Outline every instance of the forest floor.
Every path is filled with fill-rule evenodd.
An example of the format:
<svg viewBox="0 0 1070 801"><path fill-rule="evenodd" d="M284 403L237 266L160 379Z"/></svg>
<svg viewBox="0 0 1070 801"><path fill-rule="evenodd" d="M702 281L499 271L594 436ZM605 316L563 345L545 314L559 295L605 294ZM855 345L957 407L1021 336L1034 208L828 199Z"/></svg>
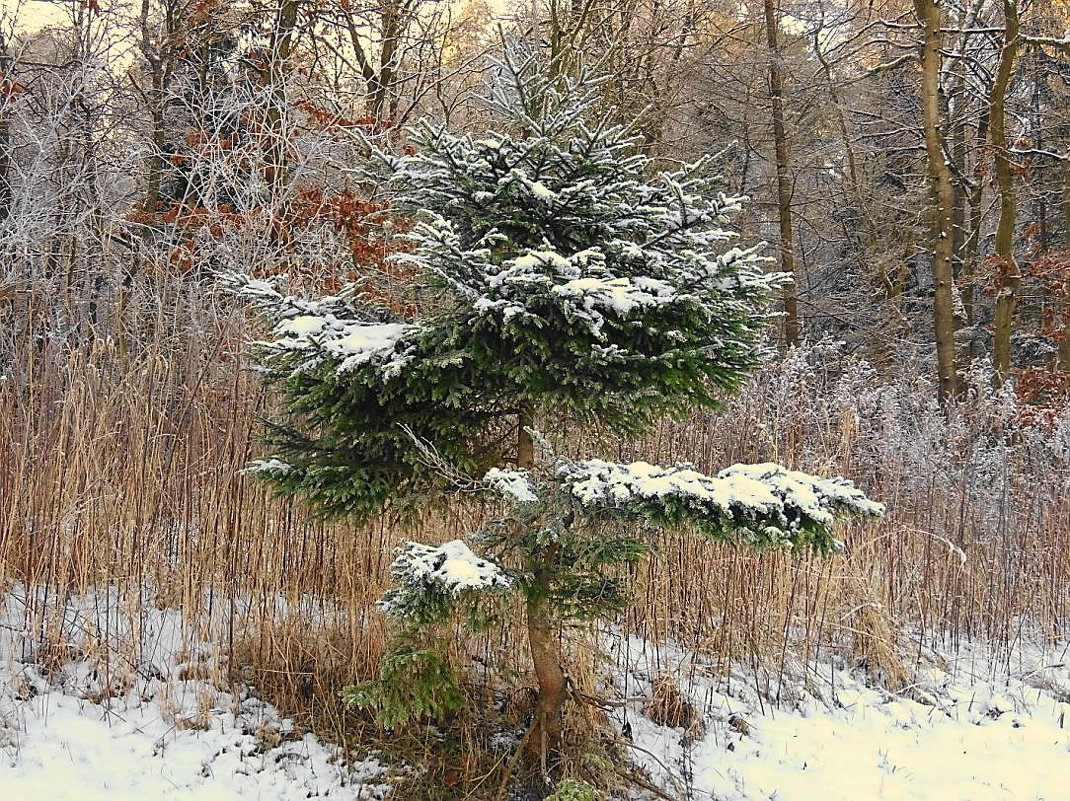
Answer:
<svg viewBox="0 0 1070 801"><path fill-rule="evenodd" d="M621 727L627 714L636 748L634 757L660 785L679 798L698 801L860 801L870 799L925 801L1065 801L1070 798L1070 639L1053 642L1019 641L1008 649L961 641L946 649L918 648L908 683L893 693L858 669L829 658L785 668L783 681L760 670L735 666L727 677L681 653L667 659L664 646L657 655L661 670L652 665L652 652L636 639L629 642L632 685L628 696L657 696L652 683L672 663L681 698L694 706L701 723L674 727L658 724L642 713L648 706L637 702L617 716Z"/></svg>
<svg viewBox="0 0 1070 801"><path fill-rule="evenodd" d="M226 682L218 656L220 631L190 632L180 611L144 604L135 609L115 591L65 600L62 613L41 621L28 614L25 593L18 588L3 597L0 609L0 800L27 801L290 801L294 799L382 799L390 792L383 780L388 770L373 755L345 766L337 749L298 729L246 684Z"/></svg>
<svg viewBox="0 0 1070 801"><path fill-rule="evenodd" d="M823 654L803 665L786 658L776 672L738 665L727 671L672 647L616 636L607 640L621 667L612 681L630 703L614 712L616 726L631 733L634 760L670 797L700 801L827 801L871 799L1009 799L1065 801L1070 795L1070 640L1038 644L1026 637L1003 649L962 641L949 648L917 647L908 684L893 692L868 679L862 668ZM16 587L5 595L0 610L0 798L28 801L240 800L287 801L298 798L381 799L389 795L391 769L371 754L345 766L337 748L296 727L246 684L223 681L216 647L225 631L190 632L181 614L108 591L63 601L62 613L41 621L28 614L25 592Z"/></svg>

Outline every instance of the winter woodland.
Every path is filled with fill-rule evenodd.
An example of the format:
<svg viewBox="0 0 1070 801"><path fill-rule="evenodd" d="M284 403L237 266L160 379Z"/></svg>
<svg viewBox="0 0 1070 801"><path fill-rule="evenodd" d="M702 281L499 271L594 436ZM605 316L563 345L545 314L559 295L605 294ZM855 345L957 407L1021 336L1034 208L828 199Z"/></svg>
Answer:
<svg viewBox="0 0 1070 801"><path fill-rule="evenodd" d="M1061 799L1070 772L1070 9L1060 0L846 0L730 2L343 0L4 0L0 15L0 797L16 799L555 799Z"/></svg>

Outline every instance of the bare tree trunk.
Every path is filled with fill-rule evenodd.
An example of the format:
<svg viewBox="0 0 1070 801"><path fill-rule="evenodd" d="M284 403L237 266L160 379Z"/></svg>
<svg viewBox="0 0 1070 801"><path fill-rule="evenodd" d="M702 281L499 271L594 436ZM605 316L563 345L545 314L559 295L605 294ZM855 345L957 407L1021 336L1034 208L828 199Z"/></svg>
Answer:
<svg viewBox="0 0 1070 801"><path fill-rule="evenodd" d="M1021 272L1014 255L1014 238L1017 214L1017 203L1013 182L1012 166L1008 153L1005 113L1006 97L1020 43L1019 36L1019 20L1015 0L1004 0L1005 29L1004 41L990 95L989 112L996 178L1000 196L1000 212L995 241L995 252L998 259L1001 278L996 301L994 327L994 364L997 382L1001 383L1007 378L1010 368L1010 344L1018 293L1021 285Z"/></svg>
<svg viewBox="0 0 1070 801"><path fill-rule="evenodd" d="M6 220L10 214L10 208L13 196L10 180L11 153L10 134L10 120L6 109L0 109L0 222Z"/></svg>
<svg viewBox="0 0 1070 801"><path fill-rule="evenodd" d="M162 72L154 63L151 77L150 138L152 150L148 157L148 169L145 198L143 207L145 212L152 214L157 211L157 205L160 201L164 167L163 147L165 142L163 102L165 89Z"/></svg>
<svg viewBox="0 0 1070 801"><path fill-rule="evenodd" d="M792 185L789 173L789 150L784 116L782 63L778 43L778 23L774 0L764 0L764 10L769 62L769 91L771 102L777 177L777 200L780 232L779 255L780 270L794 277L795 271L794 240L791 207ZM790 347L799 344L801 336L801 326L799 318L797 288L794 282L785 287L783 291L785 343Z"/></svg>
<svg viewBox="0 0 1070 801"><path fill-rule="evenodd" d="M944 402L959 391L954 330L953 275L955 198L950 169L946 163L940 128L940 98L939 89L941 58L941 8L937 0L914 0L916 14L924 29L924 40L921 57L922 80L921 95L929 184L936 203L935 238L932 269L934 282L934 324L938 366L939 395Z"/></svg>
<svg viewBox="0 0 1070 801"><path fill-rule="evenodd" d="M161 196L161 188L165 166L164 146L166 137L165 122L165 106L172 55L171 51L177 22L174 2L166 2L163 30L154 35L149 22L150 0L142 0L140 13L141 49L150 77L150 90L142 95L147 103L150 119L150 133L151 150L148 156L145 198L143 202L143 210L150 214L155 213Z"/></svg>
<svg viewBox="0 0 1070 801"><path fill-rule="evenodd" d="M397 0L386 0L381 7L381 28L382 40L380 54L379 70L375 74L370 87L370 105L372 117L381 120L387 120L391 115L390 97L395 78L397 51L400 44L401 28L403 23L401 3Z"/></svg>
<svg viewBox="0 0 1070 801"><path fill-rule="evenodd" d="M963 267L966 235L966 191L965 180L967 153L966 131L967 119L966 96L967 92L965 66L958 62L950 101L946 112L949 123L951 159L954 166L953 181L954 198L953 275L956 279L960 278ZM965 26L965 19L960 24Z"/></svg>
<svg viewBox="0 0 1070 801"><path fill-rule="evenodd" d="M11 142L10 119L7 105L15 100L16 84L12 69L13 61L5 38L0 33L0 222L7 219L10 214L10 207L13 197L10 172L11 164Z"/></svg>
<svg viewBox="0 0 1070 801"><path fill-rule="evenodd" d="M287 182L286 132L283 128L286 93L285 81L287 76L294 35L297 24L300 0L283 0L280 6L273 35L272 47L266 76L270 84L271 98L267 113L267 128L269 139L267 151L269 178L273 188L283 187Z"/></svg>
<svg viewBox="0 0 1070 801"><path fill-rule="evenodd" d="M986 182L985 160L979 156L975 161L973 180L970 196L969 232L964 247L962 274L960 274L961 294L967 322L972 325L976 322L976 311L975 286L980 250L980 238L984 215L984 189ZM988 139L989 119L988 108L982 108L977 125L975 144L978 153L982 152Z"/></svg>
<svg viewBox="0 0 1070 801"><path fill-rule="evenodd" d="M1070 254L1070 159L1063 163L1062 215L1063 235L1063 249ZM1057 369L1064 371L1070 371L1070 298L1064 297L1063 323L1062 338L1059 348L1057 363Z"/></svg>
<svg viewBox="0 0 1070 801"><path fill-rule="evenodd" d="M966 138L970 115L966 99L970 92L966 76L967 60L961 59L958 73L956 114L957 166L959 173L959 209L957 218L961 227L957 277L965 325L973 327L976 323L975 284L980 250L980 232L983 221L983 208L985 177L983 156L988 136L988 108L983 105L978 110L973 145L975 154L972 184L966 177L969 170L967 158L969 147ZM971 5L968 1L961 9L959 26L962 30L959 49L965 50L968 43L967 29L982 26L983 0L978 0Z"/></svg>

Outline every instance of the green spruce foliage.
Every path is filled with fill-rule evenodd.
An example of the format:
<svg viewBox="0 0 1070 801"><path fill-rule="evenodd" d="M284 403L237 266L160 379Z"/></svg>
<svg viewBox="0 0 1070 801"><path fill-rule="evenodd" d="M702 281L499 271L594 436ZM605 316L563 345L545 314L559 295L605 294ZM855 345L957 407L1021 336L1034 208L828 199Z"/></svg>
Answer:
<svg viewBox="0 0 1070 801"><path fill-rule="evenodd" d="M389 729L420 719L443 721L463 707L463 697L455 676L446 659L434 650L419 647L411 636L398 637L392 650L384 657L378 680L348 687L341 692L345 701L354 707L373 710L380 726Z"/></svg>
<svg viewBox="0 0 1070 801"><path fill-rule="evenodd" d="M543 75L532 61L506 66L489 102L501 127L477 136L461 135L426 121L410 131L409 154L378 153L398 213L419 220L407 237L411 251L396 258L417 273L407 291L420 313L408 320L359 295L313 300L286 297L266 282L238 280L240 293L256 303L273 326L273 337L259 349L266 378L278 386L288 403L288 418L271 429L276 454L290 467L263 474L287 492L301 494L324 513L368 516L391 495L426 491L439 477L426 463L414 440L429 441L450 465L476 475L508 458L501 434L520 410L595 423L622 432L638 432L662 414L715 403L718 396L737 387L756 362L763 305L783 277L765 271L765 259L754 250L732 246L735 234L723 227L743 199L722 194L707 161L659 171L639 149L631 131L597 115L597 83Z"/></svg>

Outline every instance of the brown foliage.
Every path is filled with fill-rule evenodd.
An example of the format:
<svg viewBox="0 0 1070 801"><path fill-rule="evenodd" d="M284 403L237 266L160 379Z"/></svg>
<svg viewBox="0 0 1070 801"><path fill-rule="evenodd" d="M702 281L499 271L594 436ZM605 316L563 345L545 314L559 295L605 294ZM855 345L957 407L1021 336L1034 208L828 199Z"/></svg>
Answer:
<svg viewBox="0 0 1070 801"><path fill-rule="evenodd" d="M350 118L339 112L333 111L306 99L297 99L292 105L306 114L310 125L314 130L337 134L346 129L384 130L393 126L392 122L367 116L363 117Z"/></svg>
<svg viewBox="0 0 1070 801"><path fill-rule="evenodd" d="M1056 421L1070 406L1070 372L1037 368L1027 368L1017 372L1016 392L1021 404L1018 413L1018 419L1023 425L1050 428Z"/></svg>

